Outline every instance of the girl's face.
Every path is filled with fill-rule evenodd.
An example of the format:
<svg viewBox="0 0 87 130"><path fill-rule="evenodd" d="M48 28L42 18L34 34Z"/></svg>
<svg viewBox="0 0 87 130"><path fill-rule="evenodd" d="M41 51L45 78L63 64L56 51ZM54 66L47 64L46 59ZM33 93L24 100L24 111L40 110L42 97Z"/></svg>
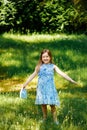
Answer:
<svg viewBox="0 0 87 130"><path fill-rule="evenodd" d="M50 63L51 58L50 57L47 52L46 52L42 54L42 62L46 64Z"/></svg>

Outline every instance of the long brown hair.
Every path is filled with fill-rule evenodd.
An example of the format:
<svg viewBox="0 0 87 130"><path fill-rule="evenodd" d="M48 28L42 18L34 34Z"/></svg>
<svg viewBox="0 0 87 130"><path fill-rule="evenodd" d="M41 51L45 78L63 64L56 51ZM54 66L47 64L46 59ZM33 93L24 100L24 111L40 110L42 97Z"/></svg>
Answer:
<svg viewBox="0 0 87 130"><path fill-rule="evenodd" d="M51 50L46 49L42 50L42 52L40 54L39 60L37 65L36 68L37 73L38 72L40 68L41 65L43 64L42 59L42 55L47 52L50 57L50 63L52 63L52 55L50 51Z"/></svg>

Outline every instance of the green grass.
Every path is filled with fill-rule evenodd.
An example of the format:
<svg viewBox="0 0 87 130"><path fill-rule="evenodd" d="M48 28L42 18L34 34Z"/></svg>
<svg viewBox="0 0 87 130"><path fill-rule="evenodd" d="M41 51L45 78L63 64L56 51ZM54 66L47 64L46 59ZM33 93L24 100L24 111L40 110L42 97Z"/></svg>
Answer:
<svg viewBox="0 0 87 130"><path fill-rule="evenodd" d="M0 130L4 129L5 130L58 130L86 130L87 128L87 73L87 38L85 35L67 35L63 34L59 35L58 34L50 35L41 35L37 34L29 35L23 35L15 34L17 35L9 34L2 34L4 35L0 35L0 116ZM28 99L24 100L20 99L19 96L19 91L21 87L21 86L27 78L28 75L32 73L38 61L39 55L42 49L45 49L43 48L47 48L51 50L53 55L53 59L56 65L58 65L60 69L61 69L81 84L80 86L76 86L70 83L59 76L59 75L55 74L55 80L56 86L60 96L61 104L60 108L57 108L59 122L60 122L59 126L55 126L52 122L53 122L51 113L50 112L50 108L48 105L48 119L46 124L42 124L38 121L42 119L42 113L40 107L39 107L34 104L36 92L37 77L27 86L28 94Z"/></svg>
<svg viewBox="0 0 87 130"><path fill-rule="evenodd" d="M65 97L63 98L60 94L61 100L61 107L59 108L57 108L58 116L58 118L60 122L59 126L57 126L53 123L52 116L50 112L50 108L48 106L48 118L47 123L40 123L40 121L42 118L42 114L41 109L40 107L35 105L34 103L35 99L35 90L32 90L28 92L28 98L26 99L20 99L19 97L19 93L17 92L8 92L0 94L0 116L0 130L34 130L32 129L39 130L58 130L56 129L63 130L86 130L87 126L87 102L85 99L81 98L71 98Z"/></svg>

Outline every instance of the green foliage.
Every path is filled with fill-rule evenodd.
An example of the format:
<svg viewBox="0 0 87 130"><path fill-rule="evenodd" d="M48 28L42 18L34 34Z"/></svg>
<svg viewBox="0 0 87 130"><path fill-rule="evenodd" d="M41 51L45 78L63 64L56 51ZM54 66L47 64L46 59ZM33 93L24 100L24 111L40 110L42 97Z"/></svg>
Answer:
<svg viewBox="0 0 87 130"><path fill-rule="evenodd" d="M63 93L62 92L60 96L61 98L61 105L59 108L55 108L57 109L57 113L59 121L59 125L57 127L53 122L53 121L50 109L48 105L48 115L47 122L45 123L41 123L42 117L41 107L35 105L35 90L31 90L29 91L28 92L28 98L26 99L20 99L19 96L19 92L11 92L1 93L0 96L0 100L2 100L2 102L0 102L0 129L3 130L1 129L8 130L6 129L15 130L38 130L36 129L41 130L86 130L87 122L87 103L86 99L78 98L70 98L67 96L62 97ZM66 93L66 90L62 91L65 93ZM78 91L77 88L76 91ZM67 92L68 94L68 91Z"/></svg>
<svg viewBox="0 0 87 130"><path fill-rule="evenodd" d="M13 2L1 0L0 14L0 33L5 32L3 31L8 31L13 28L14 24L13 23L15 19L16 9L14 7L14 3Z"/></svg>
<svg viewBox="0 0 87 130"><path fill-rule="evenodd" d="M74 33L74 32L81 33L87 31L87 11L85 6L81 1L80 3L76 5L75 3L70 0L46 0L32 0L34 1L28 0L14 0L6 0L6 2L3 0L1 0L0 5L1 3L0 14L0 32L8 31L24 33L41 32L53 33L56 32L61 33L59 32ZM82 10L81 8L82 6Z"/></svg>

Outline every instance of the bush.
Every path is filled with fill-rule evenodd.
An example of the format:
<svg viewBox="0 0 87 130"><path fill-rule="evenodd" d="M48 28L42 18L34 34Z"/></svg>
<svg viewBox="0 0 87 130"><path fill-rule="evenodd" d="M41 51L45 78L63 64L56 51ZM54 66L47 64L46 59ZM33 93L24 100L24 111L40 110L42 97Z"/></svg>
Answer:
<svg viewBox="0 0 87 130"><path fill-rule="evenodd" d="M71 0L49 0L45 1L41 0L34 0L32 1L28 0L22 1L24 0L17 1L19 0L15 0L15 2L12 1L14 0L7 0L7 2L6 3L1 0L0 19L0 32L8 31L11 30L14 32L26 33L39 32L58 33L62 32L63 33L73 33L78 32L76 33L82 32L80 33L86 32L87 26L87 15L86 17L87 12L83 5L81 2L80 4L76 6ZM81 6L82 8L83 6L84 10L81 10Z"/></svg>
<svg viewBox="0 0 87 130"><path fill-rule="evenodd" d="M5 2L6 1L1 0L0 5L1 5L0 12L0 33L3 33L4 31L8 31L13 28L14 25L13 24L15 19L16 9L14 7L14 3L9 1Z"/></svg>

